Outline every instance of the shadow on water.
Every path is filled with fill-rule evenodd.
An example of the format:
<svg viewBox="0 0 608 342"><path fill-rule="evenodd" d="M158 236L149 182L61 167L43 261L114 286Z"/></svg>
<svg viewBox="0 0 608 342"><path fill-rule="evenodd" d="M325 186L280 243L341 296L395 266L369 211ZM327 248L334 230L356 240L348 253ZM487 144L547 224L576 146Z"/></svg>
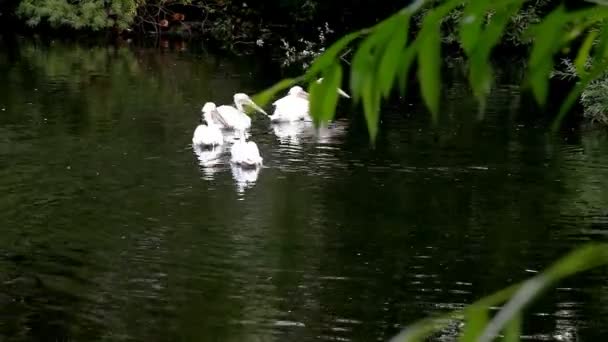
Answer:
<svg viewBox="0 0 608 342"><path fill-rule="evenodd" d="M232 168L226 147L207 152L189 145L204 102L229 103L236 89L252 94L269 83L254 59L233 59L184 49L162 50L121 46L104 47L22 41L11 49L0 49L0 148L0 221L0 339L17 340L318 340L386 340L405 324L430 314L461 307L486 294L531 275L580 242L607 239L608 136L596 129L566 136L548 134L543 122L525 117L529 109L520 105L520 94L509 73L501 75L481 121L465 84L456 77L445 89L440 126L430 129L428 115L415 99L387 107L375 149L370 147L362 121L343 104L341 118L319 131L307 124L271 125L263 116L255 116L251 134L264 156L264 167L254 172ZM534 340L600 340L608 335L605 269L563 283L530 310L525 335ZM450 341L459 329L456 324L437 338Z"/></svg>

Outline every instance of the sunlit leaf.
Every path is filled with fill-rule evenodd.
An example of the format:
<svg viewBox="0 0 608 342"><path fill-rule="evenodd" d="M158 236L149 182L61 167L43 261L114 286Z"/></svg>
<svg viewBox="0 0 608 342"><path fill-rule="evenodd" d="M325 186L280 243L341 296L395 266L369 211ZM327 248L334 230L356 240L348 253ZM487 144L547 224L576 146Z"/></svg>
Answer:
<svg viewBox="0 0 608 342"><path fill-rule="evenodd" d="M380 79L381 92L385 98L390 94L396 74L399 63L404 61L400 60L402 50L405 46L407 42L407 37L409 30L409 16L400 16L397 21L391 38L382 56L378 70L378 74Z"/></svg>
<svg viewBox="0 0 608 342"><path fill-rule="evenodd" d="M459 33L461 44L465 52L469 55L471 55L480 37L483 23L486 10L490 2L486 0L470 0L464 10L462 16Z"/></svg>
<svg viewBox="0 0 608 342"><path fill-rule="evenodd" d="M368 38L358 48L353 58L351 72L350 85L353 101L357 102L361 99L362 93L363 85L367 83L371 83L373 79L373 56L372 54L373 40Z"/></svg>
<svg viewBox="0 0 608 342"><path fill-rule="evenodd" d="M504 342L516 342L520 341L522 321L522 316L520 312L519 314L515 315L507 325L504 332Z"/></svg>
<svg viewBox="0 0 608 342"><path fill-rule="evenodd" d="M262 107L266 106L276 95L279 92L290 87L295 84L301 80L301 78L288 78L290 79L285 79L277 83L271 87L251 97L255 103Z"/></svg>
<svg viewBox="0 0 608 342"><path fill-rule="evenodd" d="M472 306L466 311L465 316L465 326L463 334L459 337L459 342L472 342L476 341L481 334L489 319L488 311L487 307L479 306Z"/></svg>
<svg viewBox="0 0 608 342"><path fill-rule="evenodd" d="M362 85L362 94L364 114L366 122L368 128L368 132L373 143L377 135L378 130L379 114L379 102L380 104L379 94L374 86L370 81Z"/></svg>
<svg viewBox="0 0 608 342"><path fill-rule="evenodd" d="M339 95L337 89L341 86L342 76L342 69L340 65L335 63L326 69L326 71L323 75L323 81L320 83L314 81L309 88L310 94L310 113L316 123L322 123L327 122L333 118L337 104Z"/></svg>

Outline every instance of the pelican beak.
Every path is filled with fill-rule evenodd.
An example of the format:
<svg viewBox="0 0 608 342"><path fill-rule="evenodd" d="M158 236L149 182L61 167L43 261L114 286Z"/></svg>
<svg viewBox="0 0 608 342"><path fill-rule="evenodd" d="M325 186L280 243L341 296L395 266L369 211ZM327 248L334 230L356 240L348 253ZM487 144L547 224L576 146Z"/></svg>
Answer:
<svg viewBox="0 0 608 342"><path fill-rule="evenodd" d="M249 102L248 104L254 108L256 110L268 116L267 112L266 112L260 107L255 103L254 104L253 100L249 100Z"/></svg>
<svg viewBox="0 0 608 342"><path fill-rule="evenodd" d="M350 98L350 97L347 93L342 90L343 89L338 88L338 93L342 96L346 98Z"/></svg>

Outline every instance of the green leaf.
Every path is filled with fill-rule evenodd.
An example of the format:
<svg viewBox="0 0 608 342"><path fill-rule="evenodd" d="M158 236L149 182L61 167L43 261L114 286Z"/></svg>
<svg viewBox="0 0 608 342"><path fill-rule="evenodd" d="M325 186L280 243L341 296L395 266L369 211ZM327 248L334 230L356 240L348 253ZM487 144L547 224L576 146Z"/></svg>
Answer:
<svg viewBox="0 0 608 342"><path fill-rule="evenodd" d="M329 47L324 53L317 57L309 69L306 74L306 79L310 80L312 79L316 79L316 75L321 72L335 63L339 53L354 40L362 35L364 31L360 30L349 34L343 37Z"/></svg>
<svg viewBox="0 0 608 342"><path fill-rule="evenodd" d="M492 68L490 62L490 58L492 50L499 41L507 24L510 19L520 8L521 2L512 0L510 1L506 0L500 4L503 6L497 9L484 30L476 33L479 37L475 45L470 47L470 59L469 63L470 67L469 76L469 80L475 96L479 101L484 101L485 97L490 90L493 78L492 73Z"/></svg>
<svg viewBox="0 0 608 342"><path fill-rule="evenodd" d="M504 342L516 342L520 341L522 321L522 316L520 312L519 314L515 315L507 325L504 332Z"/></svg>
<svg viewBox="0 0 608 342"><path fill-rule="evenodd" d="M397 70L399 86L401 95L405 95L407 88L407 82L409 75L410 68L416 57L418 52L418 45L416 40L414 43L404 49L401 53L400 57L401 63L398 64L398 70Z"/></svg>
<svg viewBox="0 0 608 342"><path fill-rule="evenodd" d="M459 337L459 342L472 342L476 341L481 334L484 328L489 320L488 309L482 306L472 306L465 312L465 328L463 334Z"/></svg>
<svg viewBox="0 0 608 342"><path fill-rule="evenodd" d="M472 88L474 96L476 97L479 102L484 101L486 96L490 91L493 78L493 71L489 62L483 54L476 54L469 60L469 82Z"/></svg>
<svg viewBox="0 0 608 342"><path fill-rule="evenodd" d="M316 124L329 121L333 118L338 101L338 97L339 95L337 89L340 87L342 79L342 69L340 65L335 63L329 67L323 75L323 81L320 83L313 81L309 87L310 95L310 112Z"/></svg>
<svg viewBox="0 0 608 342"><path fill-rule="evenodd" d="M562 33L562 29L565 24L567 19L563 5L561 5L544 18L544 20L533 29L534 35L534 43L530 57L528 72L528 81L532 88L533 93L538 103L544 106L548 91L548 82L550 73L553 68L553 57L560 47L560 40Z"/></svg>
<svg viewBox="0 0 608 342"><path fill-rule="evenodd" d="M300 81L301 77L297 78L293 78L285 79L277 83L271 87L251 97L255 103L262 107L266 106L270 101L279 92L290 87Z"/></svg>
<svg viewBox="0 0 608 342"><path fill-rule="evenodd" d="M378 131L380 95L379 93L371 82L368 82L362 85L362 94L364 114L368 128L368 132L373 143L374 142Z"/></svg>
<svg viewBox="0 0 608 342"><path fill-rule="evenodd" d="M594 48L592 61L592 65L599 63L605 58L608 52L608 25L602 22L602 24L599 36L599 40Z"/></svg>
<svg viewBox="0 0 608 342"><path fill-rule="evenodd" d="M520 315L523 309L528 305L544 291L561 279L592 268L608 264L608 244L590 244L571 253L558 261L546 271L522 283L516 292L486 326L478 342L490 342L513 320Z"/></svg>
<svg viewBox="0 0 608 342"><path fill-rule="evenodd" d="M393 34L382 56L379 67L377 72L382 95L386 98L390 94L396 74L401 55L401 52L406 45L407 41L407 37L409 30L410 16L403 16L398 18Z"/></svg>
<svg viewBox="0 0 608 342"><path fill-rule="evenodd" d="M372 53L373 41L368 37L358 48L353 58L351 72L350 85L353 101L358 102L361 98L364 84L372 82L373 70L373 58Z"/></svg>
<svg viewBox="0 0 608 342"><path fill-rule="evenodd" d="M591 31L587 36L585 40L579 49L577 56L574 63L578 74L580 77L586 73L585 66L589 56L594 40L597 35L597 31Z"/></svg>
<svg viewBox="0 0 608 342"><path fill-rule="evenodd" d="M460 29L459 31L460 41L466 54L470 56L475 48L480 38L486 10L490 2L485 0L471 0L464 9L460 23Z"/></svg>
<svg viewBox="0 0 608 342"><path fill-rule="evenodd" d="M439 114L440 78L441 56L440 39L440 31L437 19L428 19L432 15L427 15L427 20L423 23L424 27L418 39L420 39L420 47L418 53L419 75L423 100L430 111L435 122Z"/></svg>

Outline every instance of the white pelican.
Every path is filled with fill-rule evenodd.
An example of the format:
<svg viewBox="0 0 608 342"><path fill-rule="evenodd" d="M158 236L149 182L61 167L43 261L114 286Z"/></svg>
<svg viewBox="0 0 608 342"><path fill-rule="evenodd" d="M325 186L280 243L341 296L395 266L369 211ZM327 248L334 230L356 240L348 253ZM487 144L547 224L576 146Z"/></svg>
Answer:
<svg viewBox="0 0 608 342"><path fill-rule="evenodd" d="M213 179L214 174L222 170L221 156L224 150L221 146L215 147L211 149L205 149L198 145L194 145L193 149L199 161L200 168L203 173L205 177L204 178L209 180Z"/></svg>
<svg viewBox="0 0 608 342"><path fill-rule="evenodd" d="M250 99L249 96L243 93L238 93L233 96L234 102L234 106L224 105L217 107L214 113L213 118L216 124L220 125L223 128L243 131L247 129L251 126L251 119L244 111L244 107L245 105L253 107L256 110L266 115L269 115L267 113Z"/></svg>
<svg viewBox="0 0 608 342"><path fill-rule="evenodd" d="M255 168L243 168L233 164L231 166L232 175L237 187L237 192L242 193L248 188L252 187L256 182L261 168L257 167Z"/></svg>
<svg viewBox="0 0 608 342"><path fill-rule="evenodd" d="M296 121L292 122L276 122L271 124L273 131L275 135L278 139L281 144L294 145L299 145L301 142L301 138L308 138L314 134L314 127L312 122L302 121Z"/></svg>
<svg viewBox="0 0 608 342"><path fill-rule="evenodd" d="M309 112L309 95L301 86L294 86L289 90L288 95L274 102L275 109L273 115L270 116L271 121L276 122L288 122L304 120L307 121L312 121ZM339 87L337 90L340 95L347 98L351 97ZM316 83L321 83L323 79L319 78Z"/></svg>
<svg viewBox="0 0 608 342"><path fill-rule="evenodd" d="M219 126L214 122L213 118L213 114L216 110L216 105L210 102L206 102L202 109L204 119L207 123L207 125L201 124L197 126L194 132L192 140L193 145L198 146L217 146L223 144L223 136Z"/></svg>
<svg viewBox="0 0 608 342"><path fill-rule="evenodd" d="M252 141L247 142L244 134L241 134L241 138L235 142L231 149L231 161L235 164L244 167L256 167L261 165L263 160L260 155L259 150L256 143Z"/></svg>

